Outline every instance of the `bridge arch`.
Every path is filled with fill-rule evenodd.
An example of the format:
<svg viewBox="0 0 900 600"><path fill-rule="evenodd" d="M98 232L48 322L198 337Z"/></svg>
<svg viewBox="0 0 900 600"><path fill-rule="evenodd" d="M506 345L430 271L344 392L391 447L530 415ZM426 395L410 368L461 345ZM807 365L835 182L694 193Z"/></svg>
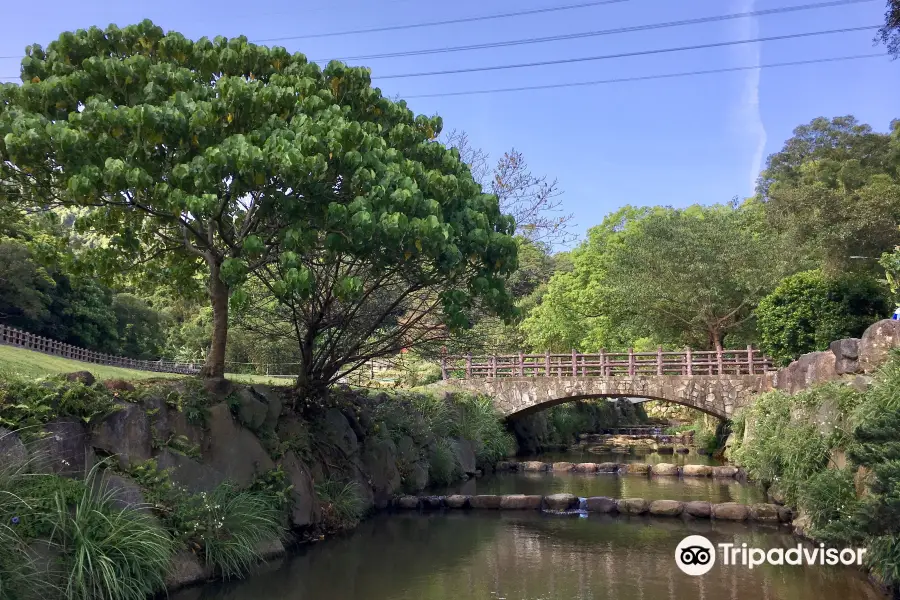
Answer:
<svg viewBox="0 0 900 600"><path fill-rule="evenodd" d="M721 419L730 419L737 410L752 403L754 396L770 388L769 378L765 374L709 375L605 376L531 377L506 377L453 380L453 387L492 397L499 413L506 418L537 412L562 403L583 399L625 397L637 397L676 403L696 409Z"/></svg>

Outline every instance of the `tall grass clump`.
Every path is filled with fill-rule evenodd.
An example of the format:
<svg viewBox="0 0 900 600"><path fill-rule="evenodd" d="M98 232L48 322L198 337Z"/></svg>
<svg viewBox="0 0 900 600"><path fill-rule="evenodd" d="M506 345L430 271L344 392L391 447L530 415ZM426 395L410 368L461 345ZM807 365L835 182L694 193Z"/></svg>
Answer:
<svg viewBox="0 0 900 600"><path fill-rule="evenodd" d="M43 586L32 561L28 558L25 541L20 534L19 527L27 511L31 511L31 506L20 494L21 482L27 475L26 465L22 462L11 462L0 467L0 600L13 600L37 598ZM0 435L0 443L5 435L12 436L12 432Z"/></svg>
<svg viewBox="0 0 900 600"><path fill-rule="evenodd" d="M451 443L447 438L437 438L433 444L429 453L429 477L432 483L440 485L448 485L454 482L462 475L462 471Z"/></svg>
<svg viewBox="0 0 900 600"><path fill-rule="evenodd" d="M164 588L164 577L174 550L174 544L170 535L150 516L134 510L122 510L114 508L111 503L113 495L97 478L97 466L88 475L83 493L73 507L62 494L56 494L54 510L45 516L52 527L49 539L62 553L63 569L61 580L62 596L67 600L142 600Z"/></svg>
<svg viewBox="0 0 900 600"><path fill-rule="evenodd" d="M364 515L364 504L357 482L343 482L333 479L327 479L315 485L315 491L323 509L323 516L327 525L336 529L352 528L358 524Z"/></svg>
<svg viewBox="0 0 900 600"><path fill-rule="evenodd" d="M484 463L492 463L507 456L515 451L515 442L513 437L508 433L503 425L491 399L484 396L468 396L457 400L457 418L453 432L456 436L469 440L473 443L477 460Z"/></svg>

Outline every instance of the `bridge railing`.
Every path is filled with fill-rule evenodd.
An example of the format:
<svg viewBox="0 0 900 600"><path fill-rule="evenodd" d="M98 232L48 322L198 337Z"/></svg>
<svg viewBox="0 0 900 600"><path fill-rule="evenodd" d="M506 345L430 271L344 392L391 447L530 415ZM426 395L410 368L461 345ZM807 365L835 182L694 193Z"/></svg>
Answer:
<svg viewBox="0 0 900 600"><path fill-rule="evenodd" d="M574 352L567 354L526 354L482 356L446 356L442 358L442 379L463 379L509 377L543 377L641 375L733 375L762 374L773 369L772 361L758 350L749 345L745 350L718 349L709 351L700 351L687 348L683 351L663 351L661 347L655 352L602 352L595 354L583 354Z"/></svg>

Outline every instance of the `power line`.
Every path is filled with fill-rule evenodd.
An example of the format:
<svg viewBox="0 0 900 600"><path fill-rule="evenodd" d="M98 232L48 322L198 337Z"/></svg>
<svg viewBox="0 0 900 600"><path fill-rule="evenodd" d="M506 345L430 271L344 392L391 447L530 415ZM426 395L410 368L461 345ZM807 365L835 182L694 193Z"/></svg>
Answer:
<svg viewBox="0 0 900 600"><path fill-rule="evenodd" d="M514 46L585 38L675 27L738 19L743 18L764 16L869 2L874 0L833 0L833 1L745 12L650 24L544 37L535 37L516 40L426 49L344 57L338 57L331 59L317 59L311 62L326 63L331 60L352 61L415 56Z"/></svg>
<svg viewBox="0 0 900 600"><path fill-rule="evenodd" d="M587 57L582 57L514 64L464 68L425 72L382 75L375 76L376 79L392 79L491 71L553 65L650 55L744 44L815 36L878 29L880 25L858 27L764 37L742 40L736 40L695 45L620 53Z"/></svg>
<svg viewBox="0 0 900 600"><path fill-rule="evenodd" d="M259 39L251 41L258 42L273 42L341 36L412 29L499 19L563 11L592 7L625 2L630 0L599 0L576 4L496 14L420 23L343 31Z"/></svg>
<svg viewBox="0 0 900 600"><path fill-rule="evenodd" d="M608 84L663 79L677 78L700 75L743 71L766 68L773 68L854 60L888 56L883 53L868 54L787 62L724 68L665 74L661 74L590 81L506 88L409 95L401 95L405 99L475 95L574 87L583 87Z"/></svg>

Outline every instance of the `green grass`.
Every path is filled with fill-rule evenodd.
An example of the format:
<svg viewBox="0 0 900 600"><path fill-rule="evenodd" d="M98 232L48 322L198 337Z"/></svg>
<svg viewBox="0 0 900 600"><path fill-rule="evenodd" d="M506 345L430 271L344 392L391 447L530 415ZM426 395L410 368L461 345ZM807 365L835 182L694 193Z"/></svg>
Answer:
<svg viewBox="0 0 900 600"><path fill-rule="evenodd" d="M29 378L35 378L77 371L89 371L99 380L121 379L128 381L151 379L175 379L185 377L184 375L136 370L82 362L11 346L0 345L0 374L9 374ZM293 379L277 378L257 375L227 374L227 378L235 382L286 386L293 384Z"/></svg>

